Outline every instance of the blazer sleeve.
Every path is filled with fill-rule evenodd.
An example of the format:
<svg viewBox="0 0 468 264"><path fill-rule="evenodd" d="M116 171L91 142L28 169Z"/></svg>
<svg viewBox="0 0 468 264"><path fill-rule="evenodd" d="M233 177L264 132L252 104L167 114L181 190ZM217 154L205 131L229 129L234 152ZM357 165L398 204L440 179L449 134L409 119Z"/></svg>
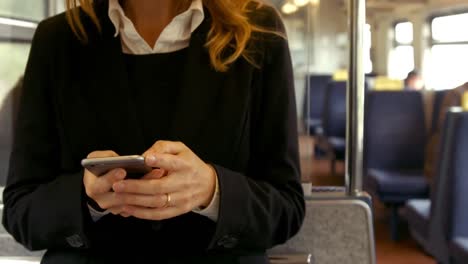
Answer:
<svg viewBox="0 0 468 264"><path fill-rule="evenodd" d="M281 37L269 35L265 41L266 51L263 67L259 70L261 87L258 99L254 100L254 107L257 107L258 113L252 122L250 157L249 166L245 174L230 170L220 166L216 166L220 188L220 208L217 229L211 244L211 248L219 249L258 250L262 251L278 244L283 243L297 233L302 224L305 212L305 205L302 188L300 182L300 171L298 149L297 119L291 60L287 40ZM284 33L284 27L275 10L268 11L270 24L278 31Z"/></svg>
<svg viewBox="0 0 468 264"><path fill-rule="evenodd" d="M54 95L52 91L54 74L52 69L54 42L53 29L55 25L50 25L50 19L40 23L34 36L25 74L11 157L7 184L3 194L4 207L3 224L8 232L20 243L30 250L37 250L59 248L82 248L87 246L87 242L84 232L86 222L91 219L85 205L83 180L83 171L74 171L66 172L61 169L61 155L60 138L57 127Z"/></svg>

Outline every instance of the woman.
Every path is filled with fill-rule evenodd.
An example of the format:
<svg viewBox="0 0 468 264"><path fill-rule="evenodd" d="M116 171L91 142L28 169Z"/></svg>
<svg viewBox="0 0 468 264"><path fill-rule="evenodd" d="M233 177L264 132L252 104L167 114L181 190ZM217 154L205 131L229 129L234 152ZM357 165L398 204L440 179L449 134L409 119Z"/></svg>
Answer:
<svg viewBox="0 0 468 264"><path fill-rule="evenodd" d="M295 106L290 57L281 22L274 10L254 0L128 0L124 1L110 0L80 0L81 8L74 8L79 0L68 0L69 12L46 20L38 25L26 71L22 101L8 182L4 193L5 209L4 226L20 243L33 250L48 249L43 263L266 263L265 250L288 239L299 230L304 214L304 204L299 175ZM125 171L117 168L100 177L80 168L80 160L86 157L100 157L141 154L145 155L145 162L156 169L139 180L125 179Z"/></svg>

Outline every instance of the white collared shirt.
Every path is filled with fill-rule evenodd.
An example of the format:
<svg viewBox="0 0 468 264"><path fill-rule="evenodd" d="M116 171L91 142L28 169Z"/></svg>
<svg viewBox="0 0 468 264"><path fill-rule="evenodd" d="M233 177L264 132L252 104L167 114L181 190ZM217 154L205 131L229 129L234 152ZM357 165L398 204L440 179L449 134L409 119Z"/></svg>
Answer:
<svg viewBox="0 0 468 264"><path fill-rule="evenodd" d="M194 0L188 9L174 18L166 27L160 35L153 48L145 41L137 31L133 23L125 14L118 0L109 0L109 6L108 15L116 30L115 37L120 37L122 44L122 51L127 54L144 55L149 54L174 52L188 47L190 43L191 34L200 26L204 19L204 13L202 0ZM216 189L212 200L209 206L202 210L194 210L193 212L203 215L216 222L218 219L220 194L218 179L216 179ZM101 217L111 212L98 212L88 205L92 219L97 222Z"/></svg>
<svg viewBox="0 0 468 264"><path fill-rule="evenodd" d="M200 26L204 19L204 13L202 0L194 0L188 9L184 12L176 16L166 27L161 33L153 48L140 36L131 20L126 16L123 9L118 0L109 0L109 6L108 15L116 30L115 36L121 35L120 36L122 43L123 52L129 54L142 55L156 53L167 53L177 51L185 48L189 46L191 34Z"/></svg>

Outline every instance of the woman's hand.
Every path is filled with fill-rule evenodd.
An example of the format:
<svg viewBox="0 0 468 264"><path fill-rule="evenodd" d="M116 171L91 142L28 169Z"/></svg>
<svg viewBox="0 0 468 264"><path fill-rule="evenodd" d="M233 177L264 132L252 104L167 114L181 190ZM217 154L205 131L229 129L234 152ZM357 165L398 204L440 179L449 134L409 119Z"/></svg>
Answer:
<svg viewBox="0 0 468 264"><path fill-rule="evenodd" d="M87 196L95 202L100 208L94 208L97 209L108 210L114 214L120 214L122 211L122 204L117 198L114 192L112 192L112 185L116 182L123 180L126 176L126 171L123 169L114 169L101 176L94 175L93 173L86 169L85 170L83 180L84 185ZM89 154L88 158L118 157L119 155L113 151L96 151Z"/></svg>
<svg viewBox="0 0 468 264"><path fill-rule="evenodd" d="M216 173L214 168L204 162L186 146L181 142L158 141L147 151L143 155L148 166L159 168L159 175L161 170L167 173L167 176L161 177L152 177L148 175L139 180L128 179L113 184L113 189L116 194L126 196L125 203L122 209L122 214L130 215L141 219L154 220L160 220L172 218L189 212L197 208L206 207L210 204L214 194L216 185Z"/></svg>

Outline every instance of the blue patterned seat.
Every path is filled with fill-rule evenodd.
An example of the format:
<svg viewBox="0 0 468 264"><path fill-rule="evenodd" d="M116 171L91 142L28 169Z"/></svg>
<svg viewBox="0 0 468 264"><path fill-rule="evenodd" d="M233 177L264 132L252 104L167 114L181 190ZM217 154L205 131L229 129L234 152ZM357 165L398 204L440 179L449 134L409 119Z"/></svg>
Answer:
<svg viewBox="0 0 468 264"><path fill-rule="evenodd" d="M425 120L421 92L400 91L396 92L368 92L366 98L366 104L364 136L364 161L365 167L364 188L386 205L392 209L391 220L391 233L394 240L398 240L398 223L399 219L398 208L410 199L419 199L428 197L428 184L423 174L424 154L426 138Z"/></svg>

